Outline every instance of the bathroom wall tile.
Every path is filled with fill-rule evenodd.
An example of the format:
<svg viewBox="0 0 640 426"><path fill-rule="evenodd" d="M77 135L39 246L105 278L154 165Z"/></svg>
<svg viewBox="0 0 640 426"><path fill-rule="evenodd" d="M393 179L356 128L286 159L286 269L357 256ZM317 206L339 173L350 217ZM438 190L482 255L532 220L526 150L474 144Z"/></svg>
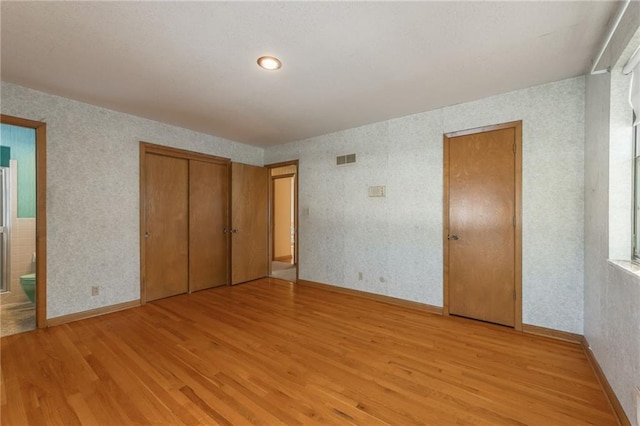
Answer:
<svg viewBox="0 0 640 426"><path fill-rule="evenodd" d="M33 254L35 251L35 219L23 219L19 218L14 220L13 232L13 239L11 249L11 288L15 291L20 291L20 277L30 273L35 272L35 265L33 262Z"/></svg>

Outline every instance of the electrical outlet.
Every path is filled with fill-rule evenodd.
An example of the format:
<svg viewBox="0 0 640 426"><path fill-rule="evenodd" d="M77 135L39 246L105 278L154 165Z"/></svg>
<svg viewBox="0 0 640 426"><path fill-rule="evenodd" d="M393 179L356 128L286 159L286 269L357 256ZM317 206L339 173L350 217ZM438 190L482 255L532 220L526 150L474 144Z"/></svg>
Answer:
<svg viewBox="0 0 640 426"><path fill-rule="evenodd" d="M96 296L99 295L99 286L92 286L91 289L91 294L92 296Z"/></svg>
<svg viewBox="0 0 640 426"><path fill-rule="evenodd" d="M358 280L361 280L359 281L363 280L363 274L364 273L360 272L358 274Z"/></svg>

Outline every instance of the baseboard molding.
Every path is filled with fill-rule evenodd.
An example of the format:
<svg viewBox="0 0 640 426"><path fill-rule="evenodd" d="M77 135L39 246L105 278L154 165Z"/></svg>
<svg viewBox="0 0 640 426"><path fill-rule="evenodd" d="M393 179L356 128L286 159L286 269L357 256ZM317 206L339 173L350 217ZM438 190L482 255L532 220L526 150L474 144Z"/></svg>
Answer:
<svg viewBox="0 0 640 426"><path fill-rule="evenodd" d="M273 260L276 261L287 262L291 262L292 258L292 256L290 255L286 256L284 256L274 257Z"/></svg>
<svg viewBox="0 0 640 426"><path fill-rule="evenodd" d="M107 306L94 309L48 319L47 322L47 327L51 327L71 322L89 318L102 315L127 309L140 306L140 300L134 300L132 301Z"/></svg>
<svg viewBox="0 0 640 426"><path fill-rule="evenodd" d="M524 324L522 326L522 332L526 334L530 334L565 341L576 344L582 344L583 339L582 335L537 326Z"/></svg>
<svg viewBox="0 0 640 426"><path fill-rule="evenodd" d="M601 386L604 391L611 406L618 420L619 425L624 426L631 426L630 421L626 415L622 406L595 357L586 338L582 335L581 342L583 350Z"/></svg>
<svg viewBox="0 0 640 426"><path fill-rule="evenodd" d="M375 301L417 310L441 316L443 311L441 307L421 303L367 292L359 290L345 288L332 285L305 280L298 280L296 284L304 286L317 288L337 293L359 297Z"/></svg>

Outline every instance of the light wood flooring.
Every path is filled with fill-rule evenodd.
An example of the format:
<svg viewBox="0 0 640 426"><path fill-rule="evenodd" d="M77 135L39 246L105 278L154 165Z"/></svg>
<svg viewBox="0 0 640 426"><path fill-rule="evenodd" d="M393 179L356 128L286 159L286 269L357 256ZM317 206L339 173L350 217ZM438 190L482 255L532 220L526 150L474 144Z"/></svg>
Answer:
<svg viewBox="0 0 640 426"><path fill-rule="evenodd" d="M606 399L579 345L523 334L497 326L451 317L443 317L348 295L266 279L251 283L214 289L152 302L137 308L1 339L1 425L115 425L148 424L163 425L326 424L535 425L616 425L616 421Z"/></svg>

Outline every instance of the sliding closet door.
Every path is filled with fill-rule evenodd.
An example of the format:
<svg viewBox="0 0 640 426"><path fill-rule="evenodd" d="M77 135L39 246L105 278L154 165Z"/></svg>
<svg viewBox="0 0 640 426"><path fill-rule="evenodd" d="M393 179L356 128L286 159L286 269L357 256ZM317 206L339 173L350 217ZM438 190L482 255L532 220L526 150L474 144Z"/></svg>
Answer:
<svg viewBox="0 0 640 426"><path fill-rule="evenodd" d="M227 230L228 218L229 174L229 163L219 163L190 160L189 165L189 288L190 292L228 284L228 234Z"/></svg>
<svg viewBox="0 0 640 426"><path fill-rule="evenodd" d="M174 157L147 153L145 157L145 198L144 202L145 228L144 238L145 256L145 268L144 272L146 292L146 302L188 292L189 238L189 209L188 205L189 191L189 175L188 160Z"/></svg>
<svg viewBox="0 0 640 426"><path fill-rule="evenodd" d="M232 281L232 285L268 276L268 200L269 178L268 169L260 167L237 163L232 163Z"/></svg>

